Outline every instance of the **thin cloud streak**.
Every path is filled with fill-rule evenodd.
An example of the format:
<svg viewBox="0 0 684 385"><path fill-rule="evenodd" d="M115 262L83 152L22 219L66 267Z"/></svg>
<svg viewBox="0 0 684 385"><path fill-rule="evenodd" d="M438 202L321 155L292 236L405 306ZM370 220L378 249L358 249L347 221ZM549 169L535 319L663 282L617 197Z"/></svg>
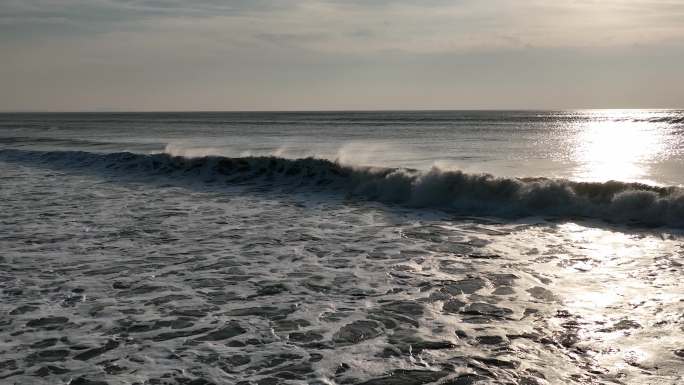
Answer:
<svg viewBox="0 0 684 385"><path fill-rule="evenodd" d="M684 3L669 1L564 1L560 2L499 0L447 2L378 1L366 3L357 1L283 1L274 6L264 1L197 1L190 3L181 1L121 0L12 0L1 5L0 28L13 32L13 36L36 34L34 30L43 31L46 36L74 33L85 30L95 33L105 33L138 30L154 33L167 33L178 25L186 33L194 33L186 26L189 22L197 26L195 34L208 29L217 34L238 34L254 43L265 37L288 36L287 42L304 48L337 52L397 50L420 52L440 52L464 49L486 49L515 46L556 47L580 47L659 43L684 39ZM362 30L368 32L363 35L356 33ZM312 35L326 39L311 39Z"/></svg>

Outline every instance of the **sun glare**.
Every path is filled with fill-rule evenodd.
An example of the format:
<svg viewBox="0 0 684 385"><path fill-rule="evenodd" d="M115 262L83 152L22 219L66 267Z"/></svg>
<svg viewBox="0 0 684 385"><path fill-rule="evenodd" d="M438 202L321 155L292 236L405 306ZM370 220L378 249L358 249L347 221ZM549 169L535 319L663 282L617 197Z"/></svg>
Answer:
<svg viewBox="0 0 684 385"><path fill-rule="evenodd" d="M653 184L658 184L648 178L650 165L664 150L665 143L662 132L644 120L648 117L648 111L635 116L634 112L612 111L602 119L593 120L581 127L577 137L576 148L574 156L578 165L576 171L576 179L587 181L599 181L614 180L639 182Z"/></svg>

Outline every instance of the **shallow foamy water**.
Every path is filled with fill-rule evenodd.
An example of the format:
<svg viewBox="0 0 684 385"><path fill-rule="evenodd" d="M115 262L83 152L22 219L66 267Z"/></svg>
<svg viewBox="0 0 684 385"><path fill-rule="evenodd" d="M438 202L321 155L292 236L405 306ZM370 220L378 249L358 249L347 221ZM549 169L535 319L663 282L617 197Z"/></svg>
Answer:
<svg viewBox="0 0 684 385"><path fill-rule="evenodd" d="M0 379L5 384L86 384L100 381L110 384L443 384L678 384L684 382L684 288L681 284L684 243L678 230L617 227L598 222L572 222L539 218L507 220L479 217L458 217L436 210L405 208L353 199L326 190L248 180L225 183L139 174L0 162L0 286L2 290L0 333Z"/></svg>

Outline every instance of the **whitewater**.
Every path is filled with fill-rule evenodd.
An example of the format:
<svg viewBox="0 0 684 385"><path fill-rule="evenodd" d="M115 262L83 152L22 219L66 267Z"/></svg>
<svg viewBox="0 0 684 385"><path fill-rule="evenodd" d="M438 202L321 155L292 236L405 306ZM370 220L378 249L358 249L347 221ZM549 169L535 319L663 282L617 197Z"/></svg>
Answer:
<svg viewBox="0 0 684 385"><path fill-rule="evenodd" d="M586 110L578 111L498 111L11 114L0 114L0 297L0 384L368 384L681 384L684 380L684 237L684 138L684 112L675 110Z"/></svg>

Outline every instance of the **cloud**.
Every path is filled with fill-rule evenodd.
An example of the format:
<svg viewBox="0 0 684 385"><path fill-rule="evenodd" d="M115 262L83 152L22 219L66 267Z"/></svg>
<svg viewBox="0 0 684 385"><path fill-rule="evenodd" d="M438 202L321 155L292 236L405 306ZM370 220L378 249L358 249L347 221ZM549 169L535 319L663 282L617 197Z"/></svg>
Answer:
<svg viewBox="0 0 684 385"><path fill-rule="evenodd" d="M684 57L684 2L661 0L551 1L535 0L397 0L284 0L276 2L261 0L0 0L0 49L4 54L0 73L0 108L34 107L72 109L124 106L129 109L246 108L363 106L386 108L394 106L506 106L519 107L522 101L578 105L606 93L616 100L636 92L623 83L639 84L638 95L655 100L682 100L681 76L675 66ZM591 84L601 84L600 91Z"/></svg>
<svg viewBox="0 0 684 385"><path fill-rule="evenodd" d="M518 47L575 47L647 44L684 38L684 3L677 1L618 0L612 1L558 1L526 0L399 1L285 0L277 2L258 0L199 0L190 2L179 0L6 0L0 6L0 31L4 31L7 38L108 33L113 31L146 30L153 33L182 20L189 20L197 25L198 35L209 25L214 27L214 33L240 35L246 43L283 41L306 49L357 52L400 50L418 52L440 52ZM189 28L184 28L184 33L193 33Z"/></svg>

